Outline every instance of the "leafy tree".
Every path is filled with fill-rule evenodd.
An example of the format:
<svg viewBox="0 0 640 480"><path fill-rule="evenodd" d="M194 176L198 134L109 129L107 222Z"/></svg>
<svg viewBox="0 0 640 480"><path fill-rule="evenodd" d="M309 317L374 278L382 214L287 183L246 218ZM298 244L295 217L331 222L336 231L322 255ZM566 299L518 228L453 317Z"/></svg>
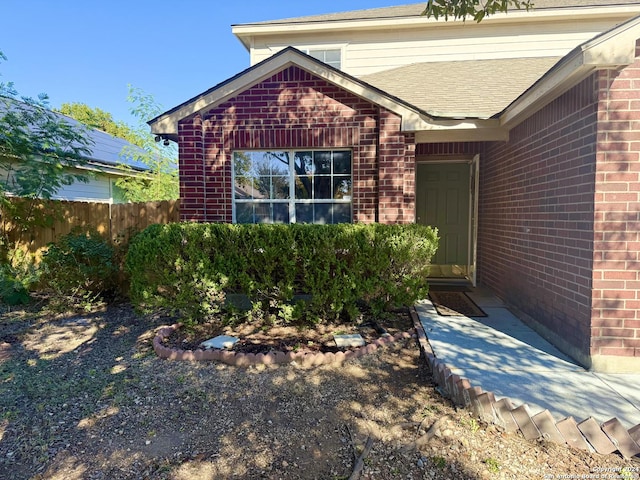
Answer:
<svg viewBox="0 0 640 480"><path fill-rule="evenodd" d="M60 108L53 110L71 117L89 127L100 130L139 146L144 147L144 140L128 125L123 121L116 122L110 113L98 108L93 108L83 103L77 102L71 103L63 103Z"/></svg>
<svg viewBox="0 0 640 480"><path fill-rule="evenodd" d="M87 183L88 175L78 168L84 166L91 151L91 140L85 129L71 123L48 108L49 104L47 95L41 94L36 98L20 96L11 82L7 83L0 82L0 247L4 253L13 241L18 241L22 234L29 231L33 226L51 223L55 218L55 212L40 207L39 199L51 199L60 188L78 181ZM11 197L23 197L18 201L10 201ZM0 51L0 60L7 59ZM18 234L10 240L9 233Z"/></svg>
<svg viewBox="0 0 640 480"><path fill-rule="evenodd" d="M435 18L444 17L447 21L451 16L455 19L463 19L472 18L477 22L481 22L485 17L499 13L505 13L511 8L519 9L524 8L528 10L534 6L532 0L429 0L422 15Z"/></svg>
<svg viewBox="0 0 640 480"><path fill-rule="evenodd" d="M137 128L132 128L132 132L141 139L141 143L136 143L140 148L125 148L122 154L149 167L149 172L144 175L135 175L122 178L116 181L116 185L122 189L126 200L134 202L153 201L175 199L179 197L179 186L177 164L177 151L175 143L167 145L155 141L155 137L150 133L146 121L162 113L162 108L151 95L145 94L142 90L129 85L128 101L132 104L130 111L139 121ZM131 168L124 165L123 168Z"/></svg>

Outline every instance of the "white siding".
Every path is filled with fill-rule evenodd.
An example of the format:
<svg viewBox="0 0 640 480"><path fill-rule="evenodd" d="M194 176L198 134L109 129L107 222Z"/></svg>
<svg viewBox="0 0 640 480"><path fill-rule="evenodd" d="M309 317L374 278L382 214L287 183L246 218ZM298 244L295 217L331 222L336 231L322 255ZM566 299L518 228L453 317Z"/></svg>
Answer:
<svg viewBox="0 0 640 480"><path fill-rule="evenodd" d="M53 198L59 200L99 202L118 202L120 197L114 184L116 177L99 172L89 172L85 170L74 170L88 177L89 179L88 183L76 182L70 185L61 187ZM0 175L4 178L7 174L5 169L0 169Z"/></svg>
<svg viewBox="0 0 640 480"><path fill-rule="evenodd" d="M251 55L251 65L257 63L290 45L301 49L318 46L323 48L338 47L343 49L343 70L355 77L414 63L436 61L452 61L484 59L551 56L556 57L565 55L579 44L610 28L616 23L612 20L584 20L579 22L556 22L528 24L494 25L470 24L459 26L445 26L391 30L298 34L255 37Z"/></svg>
<svg viewBox="0 0 640 480"><path fill-rule="evenodd" d="M53 198L60 200L78 201L99 202L111 203L112 199L111 177L101 174L96 174L95 177L89 179L88 183L76 182L70 185L62 187Z"/></svg>

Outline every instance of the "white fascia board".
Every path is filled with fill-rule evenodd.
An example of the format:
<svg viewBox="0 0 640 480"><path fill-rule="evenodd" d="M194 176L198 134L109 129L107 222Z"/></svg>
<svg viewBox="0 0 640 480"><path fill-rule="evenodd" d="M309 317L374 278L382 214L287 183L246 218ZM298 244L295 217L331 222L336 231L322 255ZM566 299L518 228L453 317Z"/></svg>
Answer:
<svg viewBox="0 0 640 480"><path fill-rule="evenodd" d="M198 98L177 110L159 117L151 126L152 134L166 135L170 136L178 134L178 121L183 118L221 103L250 87L271 76L276 72L286 67L290 62L289 55L283 55L273 58L269 61L256 67L252 70L225 84L209 93Z"/></svg>
<svg viewBox="0 0 640 480"><path fill-rule="evenodd" d="M316 21L292 23L242 24L232 25L232 33L248 46L243 38L259 35L283 34L283 28L286 34L293 33L333 31L337 30L350 31L357 30L398 29L404 27L421 27L427 25L442 27L453 27L476 23L472 19L462 20L451 19L447 21L419 16L409 17L343 20L331 21ZM588 18L617 18L623 20L640 14L640 5L629 5L625 6L554 9L536 10L513 10L507 13L500 13L487 17L482 21L483 25L495 23L529 23L567 20L578 21Z"/></svg>
<svg viewBox="0 0 640 480"><path fill-rule="evenodd" d="M585 43L571 52L528 90L511 104L500 116L501 126L511 128L549 103L595 71L604 69L619 68L635 62L635 49L636 41L640 36L640 16L633 19L590 41Z"/></svg>

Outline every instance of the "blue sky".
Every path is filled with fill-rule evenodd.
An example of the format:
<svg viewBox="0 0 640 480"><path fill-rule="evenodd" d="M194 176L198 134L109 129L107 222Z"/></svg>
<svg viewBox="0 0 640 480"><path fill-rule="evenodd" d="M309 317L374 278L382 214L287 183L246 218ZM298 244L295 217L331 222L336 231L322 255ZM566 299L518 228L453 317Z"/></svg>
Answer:
<svg viewBox="0 0 640 480"><path fill-rule="evenodd" d="M331 2L324 0L270 0L182 0L176 1L154 0L0 0L2 15L0 19L0 49L9 59L0 64L0 82L12 81L21 95L30 96L47 93L54 108L65 102L81 102L110 112L115 119L135 124L136 120L128 113L127 85L131 84L151 95L167 110L221 82L249 66L249 54L231 31L232 24L269 20L300 16L414 3L410 0L345 0Z"/></svg>

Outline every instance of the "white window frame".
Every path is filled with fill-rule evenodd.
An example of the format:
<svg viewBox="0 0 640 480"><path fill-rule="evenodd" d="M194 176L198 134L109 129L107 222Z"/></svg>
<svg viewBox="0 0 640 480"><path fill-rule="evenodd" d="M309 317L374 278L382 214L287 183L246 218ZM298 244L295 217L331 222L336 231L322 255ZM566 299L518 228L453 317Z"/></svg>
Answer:
<svg viewBox="0 0 640 480"><path fill-rule="evenodd" d="M344 43L339 44L314 44L292 45L297 49L307 54L312 50L316 51L321 50L327 51L328 50L340 50L340 66L338 70L345 71L346 48L348 44ZM282 50L289 45L268 45L267 48L274 54Z"/></svg>
<svg viewBox="0 0 640 480"><path fill-rule="evenodd" d="M295 148L279 149L242 149L234 150L231 155L232 173L232 222L237 224L237 205L243 203L288 204L289 224L297 223L296 212L296 204L336 204L349 205L349 223L353 223L353 173L354 165L353 150L348 148ZM346 195L342 198L300 199L296 198L296 186L295 153L301 152L331 152L332 154L338 152L348 152L350 157L350 172L348 173L351 189L351 195ZM285 199L275 199L271 198L265 199L240 199L236 198L236 186L235 157L236 153L259 152L271 152L269 151L287 153L290 159L288 167L289 173L289 198ZM332 170L329 176L332 185L335 177L347 176L347 174L339 173L336 174L333 170L333 161L332 164Z"/></svg>

